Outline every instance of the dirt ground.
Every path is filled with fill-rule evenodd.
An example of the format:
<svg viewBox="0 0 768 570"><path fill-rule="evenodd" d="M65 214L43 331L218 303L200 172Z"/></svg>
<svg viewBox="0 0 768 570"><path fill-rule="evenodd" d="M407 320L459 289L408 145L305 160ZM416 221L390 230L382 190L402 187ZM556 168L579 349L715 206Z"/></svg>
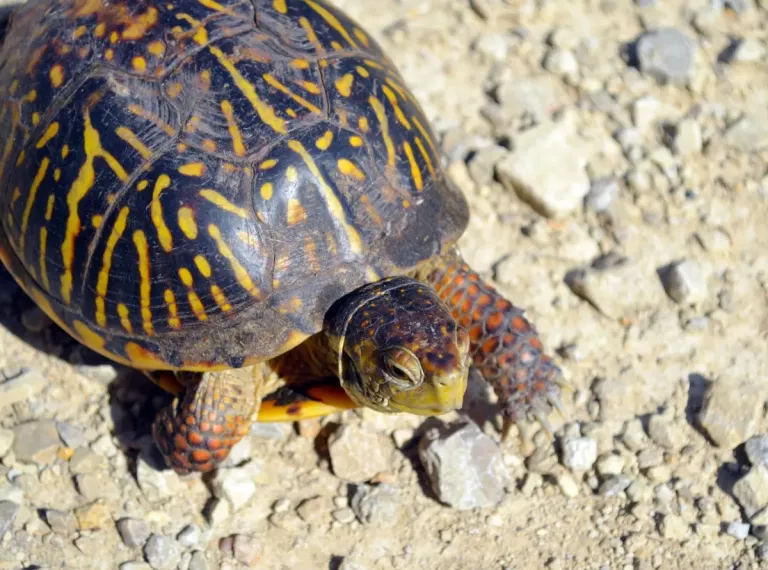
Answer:
<svg viewBox="0 0 768 570"><path fill-rule="evenodd" d="M553 415L555 445L537 435L538 451L525 455L516 437L498 445L510 481L497 505L460 511L438 500L417 451L426 428L420 419L354 411L292 426L257 426L225 474L181 478L159 468L149 437L151 418L168 399L133 372L111 366L72 342L41 315L4 272L0 272L0 381L0 468L0 569L37 568L325 569L364 570L438 568L442 570L768 568L768 516L768 473L742 443L768 431L765 407L768 369L768 2L699 0L335 0L385 47L439 132L449 171L471 201L472 222L460 245L466 258L528 314L575 389L565 394L566 422ZM376 506L396 513L365 523L349 505L358 483L337 474L355 467L354 450L384 462L374 481L394 487L397 498ZM471 417L495 443L500 439L493 399L475 378L463 413L441 418L445 423ZM657 28L675 28L691 41L666 62L651 62L636 40ZM340 425L353 427L371 448L331 451ZM591 451L567 460L569 440ZM23 440L40 452L24 458ZM52 419L61 441L49 442Z"/></svg>

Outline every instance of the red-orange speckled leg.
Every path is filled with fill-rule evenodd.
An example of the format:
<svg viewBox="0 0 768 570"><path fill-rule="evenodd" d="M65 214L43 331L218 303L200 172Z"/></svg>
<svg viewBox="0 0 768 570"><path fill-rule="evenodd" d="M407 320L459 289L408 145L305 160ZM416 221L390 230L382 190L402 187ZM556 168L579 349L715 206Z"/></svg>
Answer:
<svg viewBox="0 0 768 570"><path fill-rule="evenodd" d="M251 368L230 371L202 373L179 372L176 376L186 392L174 399L172 404L160 411L153 425L153 436L166 461L177 473L206 472L216 468L229 454L232 448L248 431L254 416L258 410L259 397L257 393L260 385Z"/></svg>
<svg viewBox="0 0 768 570"><path fill-rule="evenodd" d="M549 432L549 426L546 417L554 405L560 411L559 388L563 383L562 373L549 356L544 354L542 344L533 325L524 318L522 310L514 306L457 256L447 256L426 278L450 308L457 323L468 331L473 364L494 389L501 404L505 437L510 426L533 417Z"/></svg>

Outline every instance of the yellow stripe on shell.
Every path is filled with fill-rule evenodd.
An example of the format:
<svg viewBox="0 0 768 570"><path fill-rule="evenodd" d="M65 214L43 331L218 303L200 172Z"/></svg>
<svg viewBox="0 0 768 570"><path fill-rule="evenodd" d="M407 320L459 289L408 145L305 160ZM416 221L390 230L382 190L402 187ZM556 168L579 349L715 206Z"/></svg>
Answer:
<svg viewBox="0 0 768 570"><path fill-rule="evenodd" d="M209 224L208 228L208 232L211 237L216 243L220 253L229 263L239 284L251 295L255 297L260 297L261 293L254 283L251 277L236 257L231 249L223 240L220 229L215 224Z"/></svg>
<svg viewBox="0 0 768 570"><path fill-rule="evenodd" d="M199 193L202 197L223 210L245 219L249 217L246 209L237 206L233 204L222 195L213 189L202 189Z"/></svg>
<svg viewBox="0 0 768 570"><path fill-rule="evenodd" d="M137 252L139 264L140 284L140 299L143 327L146 333L150 335L154 335L154 330L152 322L152 315L150 307L151 281L148 243L145 235L142 230L136 230L133 235L133 239Z"/></svg>
<svg viewBox="0 0 768 570"><path fill-rule="evenodd" d="M27 200L22 219L19 250L20 257L24 255L26 233L32 208L36 198L38 190L46 174L50 161L48 157L44 157L41 162L40 166L30 188L28 195Z"/></svg>
<svg viewBox="0 0 768 570"><path fill-rule="evenodd" d="M164 219L162 207L160 200L161 193L170 187L171 183L170 177L166 174L161 174L158 178L155 184L151 203L150 212L152 221L157 231L160 244L165 252L171 252L173 248L173 240L172 235Z"/></svg>
<svg viewBox="0 0 768 570"><path fill-rule="evenodd" d="M107 321L106 316L105 299L107 294L113 255L117 243L124 233L127 224L127 220L130 210L128 207L123 207L117 217L106 243L102 259L102 268L98 275L96 291L97 295L96 304L96 320L100 327L105 327Z"/></svg>

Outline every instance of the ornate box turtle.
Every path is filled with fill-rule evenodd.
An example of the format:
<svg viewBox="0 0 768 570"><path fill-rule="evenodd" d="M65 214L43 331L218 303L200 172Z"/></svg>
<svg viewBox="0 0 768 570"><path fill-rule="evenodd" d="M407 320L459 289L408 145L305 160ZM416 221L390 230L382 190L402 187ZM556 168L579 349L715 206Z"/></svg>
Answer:
<svg viewBox="0 0 768 570"><path fill-rule="evenodd" d="M360 25L321 0L30 0L13 13L0 58L0 182L0 258L22 287L59 326L89 347L118 362L139 369L178 396L155 420L154 437L169 463L179 472L206 471L220 463L254 420L271 421L322 415L339 408L366 406L385 412L439 414L461 406L471 364L497 392L506 426L528 417L542 418L557 402L560 374L522 313L466 265L455 245L469 221L466 199L446 178L431 127L393 64ZM275 392L265 378L278 376L281 385Z"/></svg>

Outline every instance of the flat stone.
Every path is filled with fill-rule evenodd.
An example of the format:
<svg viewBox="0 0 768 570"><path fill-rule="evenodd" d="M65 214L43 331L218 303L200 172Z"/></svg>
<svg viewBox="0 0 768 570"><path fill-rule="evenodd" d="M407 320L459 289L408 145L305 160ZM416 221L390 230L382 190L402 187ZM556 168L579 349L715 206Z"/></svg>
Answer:
<svg viewBox="0 0 768 570"><path fill-rule="evenodd" d="M443 502L459 510L490 507L499 503L504 495L506 486L510 485L510 476L504 464L499 446L481 431L477 425L471 422L461 422L454 425L431 429L419 443L419 456L429 478L433 492Z"/></svg>
<svg viewBox="0 0 768 570"><path fill-rule="evenodd" d="M566 274L566 283L573 293L593 304L600 312L611 318L629 318L642 311L659 306L663 298L663 289L658 285L654 269L630 260L620 260L614 264L575 268Z"/></svg>
<svg viewBox="0 0 768 570"><path fill-rule="evenodd" d="M88 530L103 529L112 524L112 518L109 510L104 503L98 501L79 507L74 512L77 519L80 530Z"/></svg>
<svg viewBox="0 0 768 570"><path fill-rule="evenodd" d="M561 469L554 475L559 488L564 495L569 498L575 498L579 493L579 484L570 472Z"/></svg>
<svg viewBox="0 0 768 570"><path fill-rule="evenodd" d="M590 189L590 182L586 169L586 152L582 152L584 144L566 120L555 122L549 122L522 132L514 137L514 151L497 164L496 168L499 179L507 189L515 192L521 199L543 215L553 218L564 217L581 206Z"/></svg>
<svg viewBox="0 0 768 570"><path fill-rule="evenodd" d="M661 28L644 33L637 42L637 55L641 72L654 78L661 83L689 84L695 76L695 61L697 50L697 45L693 39L674 28Z"/></svg>
<svg viewBox="0 0 768 570"><path fill-rule="evenodd" d="M0 409L9 408L14 404L31 399L44 390L48 384L48 380L37 371L25 368L20 371L15 371L8 377L4 375L4 371L0 371Z"/></svg>
<svg viewBox="0 0 768 570"><path fill-rule="evenodd" d="M613 497L627 490L633 483L632 479L624 475L611 475L605 479L605 481L601 484L598 492L601 496L608 497Z"/></svg>
<svg viewBox="0 0 768 570"><path fill-rule="evenodd" d="M144 520L128 517L124 517L117 521L116 526L119 534L124 544L130 548L141 548L146 542L150 535L149 525Z"/></svg>
<svg viewBox="0 0 768 570"><path fill-rule="evenodd" d="M365 524L381 526L392 526L397 522L400 511L401 503L399 489L389 484L383 483L376 485L360 485L356 488L351 500L350 506L355 513L359 521Z"/></svg>
<svg viewBox="0 0 768 570"><path fill-rule="evenodd" d="M680 425L677 424L672 418L665 415L652 415L649 420L649 433L652 440L659 445L667 449L678 450L684 446L687 440L685 433Z"/></svg>
<svg viewBox="0 0 768 570"><path fill-rule="evenodd" d="M14 428L14 438L13 449L17 461L24 463L30 463L40 465L50 464L56 459L56 455L61 445L55 423L50 420L40 420L19 425Z"/></svg>
<svg viewBox="0 0 768 570"><path fill-rule="evenodd" d="M93 472L107 469L109 465L105 457L95 453L89 449L84 447L78 447L75 451L69 463L71 473L76 474L93 473Z"/></svg>
<svg viewBox="0 0 768 570"><path fill-rule="evenodd" d="M72 534L77 531L79 524L77 518L72 511L64 511L53 509L45 509L45 519L51 529L54 533L64 535L64 536Z"/></svg>
<svg viewBox="0 0 768 570"><path fill-rule="evenodd" d="M768 467L768 434L761 434L751 437L745 444L745 451L751 465L762 465Z"/></svg>
<svg viewBox="0 0 768 570"><path fill-rule="evenodd" d="M743 381L728 377L724 377L708 386L704 398L704 404L699 414L699 422L713 441L720 447L735 448L755 434L761 415L766 389L763 381Z"/></svg>
<svg viewBox="0 0 768 570"><path fill-rule="evenodd" d="M181 557L181 549L179 544L174 540L169 537L153 534L146 543L144 547L144 554L147 561L153 570L170 570L176 567Z"/></svg>
<svg viewBox="0 0 768 570"><path fill-rule="evenodd" d="M549 118L560 108L566 104L568 100L566 90L557 78L549 74L545 74L526 78L518 78L502 83L496 91L496 97L503 108L504 114L514 119L527 117L537 122L543 121Z"/></svg>
<svg viewBox="0 0 768 570"><path fill-rule="evenodd" d="M708 297L708 290L706 276L699 264L691 260L684 260L673 264L661 271L662 282L669 297L679 304L695 304L705 301Z"/></svg>
<svg viewBox="0 0 768 570"><path fill-rule="evenodd" d="M129 561L121 564L119 567L120 570L152 570L151 566L145 562L141 561Z"/></svg>
<svg viewBox="0 0 768 570"><path fill-rule="evenodd" d="M615 453L607 453L602 455L597 459L596 466L597 471L602 477L615 476L621 474L625 464L624 458Z"/></svg>
<svg viewBox="0 0 768 570"><path fill-rule="evenodd" d="M749 113L743 117L727 129L724 137L727 144L734 149L749 153L758 151L768 147L768 114L760 113Z"/></svg>
<svg viewBox="0 0 768 570"><path fill-rule="evenodd" d="M356 483L361 483L369 480L379 473L390 470L393 445L389 438L384 435L370 431L362 427L350 424L344 424L329 437L328 445L333 473L339 478Z"/></svg>
<svg viewBox="0 0 768 570"><path fill-rule="evenodd" d="M263 540L257 537L243 534L239 534L234 537L233 544L233 553L235 560L249 568L256 568L261 559L264 548L264 544Z"/></svg>
<svg viewBox="0 0 768 570"><path fill-rule="evenodd" d="M467 165L470 176L477 186L481 187L490 185L494 179L496 165L508 154L508 150L503 147L495 145L491 145L477 150L471 158Z"/></svg>
<svg viewBox="0 0 768 570"><path fill-rule="evenodd" d="M768 468L762 465L758 465L752 467L748 473L734 484L732 492L734 497L744 510L745 514L750 518L757 514L768 505Z"/></svg>
<svg viewBox="0 0 768 570"><path fill-rule="evenodd" d="M93 501L98 499L115 500L119 500L122 494L121 490L115 480L105 471L100 472L78 474L74 476L75 485L79 493L88 501Z"/></svg>
<svg viewBox="0 0 768 570"><path fill-rule="evenodd" d="M561 77L572 80L577 79L579 74L579 64L577 58L570 49L554 48L547 52L543 62L543 67L548 71Z"/></svg>
<svg viewBox="0 0 768 570"><path fill-rule="evenodd" d="M0 542L1 542L5 534L11 529L16 518L21 508L20 505L14 502L13 501L0 501Z"/></svg>

